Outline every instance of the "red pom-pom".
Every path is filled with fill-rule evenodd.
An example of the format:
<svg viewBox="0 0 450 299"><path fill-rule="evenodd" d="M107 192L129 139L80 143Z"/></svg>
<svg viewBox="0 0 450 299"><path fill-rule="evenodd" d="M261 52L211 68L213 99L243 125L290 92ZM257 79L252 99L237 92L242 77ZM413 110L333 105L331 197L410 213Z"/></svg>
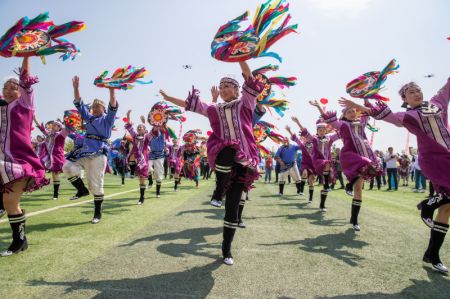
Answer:
<svg viewBox="0 0 450 299"><path fill-rule="evenodd" d="M186 121L186 117L182 116L181 117L181 122L185 122Z"/></svg>
<svg viewBox="0 0 450 299"><path fill-rule="evenodd" d="M32 131L36 128L33 127L31 127L31 131Z"/></svg>
<svg viewBox="0 0 450 299"><path fill-rule="evenodd" d="M129 122L128 121L127 117L125 117L121 120L125 123Z"/></svg>
<svg viewBox="0 0 450 299"><path fill-rule="evenodd" d="M212 135L212 131L207 131L207 136L211 136Z"/></svg>
<svg viewBox="0 0 450 299"><path fill-rule="evenodd" d="M320 101L320 103L324 105L328 104L328 99L324 98L321 98Z"/></svg>
<svg viewBox="0 0 450 299"><path fill-rule="evenodd" d="M450 37L447 37L447 40L450 40Z"/></svg>

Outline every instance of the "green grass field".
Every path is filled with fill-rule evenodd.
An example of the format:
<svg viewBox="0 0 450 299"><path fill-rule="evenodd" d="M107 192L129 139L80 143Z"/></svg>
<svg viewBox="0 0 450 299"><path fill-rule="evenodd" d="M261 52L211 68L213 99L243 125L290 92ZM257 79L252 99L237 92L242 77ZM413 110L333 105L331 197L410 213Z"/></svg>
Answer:
<svg viewBox="0 0 450 299"><path fill-rule="evenodd" d="M278 185L257 183L244 210L244 218L247 228L238 230L233 244L235 265L231 267L221 264L221 250L223 209L211 207L208 202L215 182L202 180L197 190L192 182L184 181L178 193L172 191L173 184L169 181L164 182L161 198L155 199L154 188L147 191L145 205L136 206L138 195L138 180L128 180L123 187L118 177L107 176L105 188L106 195L121 193L105 200L102 223L90 225L93 209L91 202L67 207L62 206L74 203L67 199L75 192L66 182L61 186L62 192L59 201L52 201L52 187L48 188L23 197L23 206L29 215L40 210L46 212L30 216L27 221L27 235L31 246L24 253L0 259L0 298L266 298L450 298L450 278L433 271L420 260L428 242L429 230L420 220L415 205L425 194L413 194L410 189L403 188L398 192L366 191L360 215L361 232L355 234L348 223L351 199L340 190L331 192L327 201L328 213L318 213L319 186L312 206L306 205L306 199L295 195L295 185L286 185L284 197L277 197ZM10 229L5 216L0 223L0 249L5 249L10 243ZM440 253L443 263L450 267L450 240L448 236Z"/></svg>

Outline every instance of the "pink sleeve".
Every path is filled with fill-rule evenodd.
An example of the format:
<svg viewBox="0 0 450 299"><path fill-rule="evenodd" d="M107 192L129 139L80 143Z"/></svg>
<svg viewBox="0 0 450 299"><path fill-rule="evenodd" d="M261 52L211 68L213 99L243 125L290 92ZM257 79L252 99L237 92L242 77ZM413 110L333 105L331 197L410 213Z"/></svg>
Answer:
<svg viewBox="0 0 450 299"><path fill-rule="evenodd" d="M301 132L300 134L303 138L304 136L308 142L312 142L314 139L314 135L313 137L305 127Z"/></svg>
<svg viewBox="0 0 450 299"><path fill-rule="evenodd" d="M339 120L338 121L336 112L332 111L329 111L322 115L324 122L330 125L334 128L338 130L339 130L342 124L342 121Z"/></svg>
<svg viewBox="0 0 450 299"><path fill-rule="evenodd" d="M208 104L201 101L199 97L199 91L193 87L192 86L192 90L189 94L185 102L186 105L184 110L193 112L198 113L207 117L207 110L211 105Z"/></svg>
<svg viewBox="0 0 450 299"><path fill-rule="evenodd" d="M48 131L43 124L42 122L38 127L38 128L43 134L47 136L49 133Z"/></svg>
<svg viewBox="0 0 450 299"><path fill-rule="evenodd" d="M33 77L28 74L28 72L22 72L20 69L20 75L19 90L21 94L21 95L18 101L19 101L20 105L28 109L34 109L34 94L33 90L31 86L37 83L38 81L37 77Z"/></svg>
<svg viewBox="0 0 450 299"><path fill-rule="evenodd" d="M369 114L373 117L378 120L382 120L393 124L399 127L403 127L403 119L407 112L403 112L393 113L387 105L382 102L380 102L370 110Z"/></svg>
<svg viewBox="0 0 450 299"><path fill-rule="evenodd" d="M126 125L125 123L125 129L130 133L131 137L135 138L136 134L136 133L132 125L127 123Z"/></svg>
<svg viewBox="0 0 450 299"><path fill-rule="evenodd" d="M291 136L291 140L297 143L297 145L302 146L302 141L297 137L298 136L294 134L294 135Z"/></svg>
<svg viewBox="0 0 450 299"><path fill-rule="evenodd" d="M335 134L331 134L330 137L330 142L333 143L337 140L340 139L340 135L337 133L333 133Z"/></svg>
<svg viewBox="0 0 450 299"><path fill-rule="evenodd" d="M61 136L65 138L70 134L70 132L67 128L63 128L60 133Z"/></svg>
<svg viewBox="0 0 450 299"><path fill-rule="evenodd" d="M447 123L447 115L448 105L450 98L450 78L448 78L446 84L438 91L436 95L435 95L431 98L430 102L435 105L442 109L445 114L444 119Z"/></svg>
<svg viewBox="0 0 450 299"><path fill-rule="evenodd" d="M264 84L256 79L257 78L247 78L242 88L242 95L240 100L243 102L243 106L247 107L249 109L253 112L254 111L256 106L257 96L262 92L264 88Z"/></svg>

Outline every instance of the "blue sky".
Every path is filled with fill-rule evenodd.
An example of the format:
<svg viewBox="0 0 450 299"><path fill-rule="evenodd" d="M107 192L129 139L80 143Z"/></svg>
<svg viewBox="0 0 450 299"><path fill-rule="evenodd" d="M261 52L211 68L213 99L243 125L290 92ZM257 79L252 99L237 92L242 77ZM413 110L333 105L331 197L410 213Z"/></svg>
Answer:
<svg viewBox="0 0 450 299"><path fill-rule="evenodd" d="M153 103L161 99L156 94L161 87L172 95L184 98L193 84L200 89L205 100L210 100L210 87L218 82L223 75L232 74L239 78L239 65L217 61L210 57L210 41L220 25L249 9L252 19L255 8L263 1L249 0L229 0L225 1L185 0L154 1L132 0L126 2L114 0L42 1L0 0L0 32L4 32L22 16L33 17L42 12L49 11L51 19L58 24L73 20L82 20L88 25L85 31L68 35L67 39L75 43L83 53L74 61L60 62L56 56L47 57L47 65L43 65L38 58L33 59L32 72L40 77L40 82L36 89L36 112L39 119L44 121L61 117L64 110L71 108L73 98L71 80L73 75L81 76L81 92L84 99L90 101L96 97L107 99L107 90L94 87L92 81L103 70L129 65L146 67L150 72L148 78L153 80L155 84L138 86L128 92L119 91L117 96L120 106L116 126L120 129L113 136L122 135L122 118L128 109L133 109L133 120L137 123L139 114L147 114ZM296 115L305 126L313 130L318 114L307 102L312 99L329 98L328 110L338 109L337 98L345 95L345 84L365 71L380 70L394 57L400 65L399 73L388 78L383 95L390 97L393 110L399 112L401 103L397 93L402 84L414 80L422 87L426 99L430 98L443 85L450 74L449 50L450 42L446 39L450 34L450 0L292 0L289 7L294 22L298 23L300 34L287 36L272 48L284 58L279 71L272 75L298 76L298 85L283 92L291 103L285 117L279 120L275 115L267 115L264 119L277 125L285 135L284 126L291 123L290 116ZM375 148L384 149L392 145L399 151L405 147L406 131L383 123L376 123L381 130L375 136ZM208 119L188 112L184 129L201 128L209 130ZM12 70L20 64L20 60L0 58L0 79L12 75ZM253 69L276 61L268 57L249 61ZM192 65L192 69L182 69L185 64ZM430 79L423 76L432 73L436 76ZM415 138L411 138L411 144L415 146ZM173 125L178 133L178 124Z"/></svg>

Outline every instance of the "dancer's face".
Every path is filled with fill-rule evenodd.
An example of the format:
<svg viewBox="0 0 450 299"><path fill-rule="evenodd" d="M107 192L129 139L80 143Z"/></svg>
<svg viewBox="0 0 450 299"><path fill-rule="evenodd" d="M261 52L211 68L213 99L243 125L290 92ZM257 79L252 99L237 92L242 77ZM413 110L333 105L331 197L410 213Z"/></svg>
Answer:
<svg viewBox="0 0 450 299"><path fill-rule="evenodd" d="M5 100L5 101L9 103L19 98L20 96L19 86L16 84L12 82L6 82L3 87L3 96Z"/></svg>
<svg viewBox="0 0 450 299"><path fill-rule="evenodd" d="M61 131L61 127L56 123L53 123L51 126L51 131L53 132L57 132Z"/></svg>
<svg viewBox="0 0 450 299"><path fill-rule="evenodd" d="M356 119L357 117L356 109L352 108L347 110L346 111L344 115L344 117L350 121L352 121Z"/></svg>
<svg viewBox="0 0 450 299"><path fill-rule="evenodd" d="M238 88L235 86L231 84L227 83L221 83L219 87L219 94L222 99L226 102L230 102L238 98Z"/></svg>
<svg viewBox="0 0 450 299"><path fill-rule="evenodd" d="M140 135L144 135L146 131L145 128L145 126L141 124L140 123L137 127L137 133Z"/></svg>
<svg viewBox="0 0 450 299"><path fill-rule="evenodd" d="M98 103L94 103L92 106L91 111L92 111L92 115L96 117L101 116L104 112L105 114L105 109L102 105Z"/></svg>
<svg viewBox="0 0 450 299"><path fill-rule="evenodd" d="M320 128L317 128L317 134L320 138L321 137L325 136L327 131L326 128L322 127L318 127Z"/></svg>
<svg viewBox="0 0 450 299"><path fill-rule="evenodd" d="M423 94L420 88L414 87L415 86L408 88L405 93L405 98L402 99L409 105L409 106L413 108L421 106L423 102Z"/></svg>

